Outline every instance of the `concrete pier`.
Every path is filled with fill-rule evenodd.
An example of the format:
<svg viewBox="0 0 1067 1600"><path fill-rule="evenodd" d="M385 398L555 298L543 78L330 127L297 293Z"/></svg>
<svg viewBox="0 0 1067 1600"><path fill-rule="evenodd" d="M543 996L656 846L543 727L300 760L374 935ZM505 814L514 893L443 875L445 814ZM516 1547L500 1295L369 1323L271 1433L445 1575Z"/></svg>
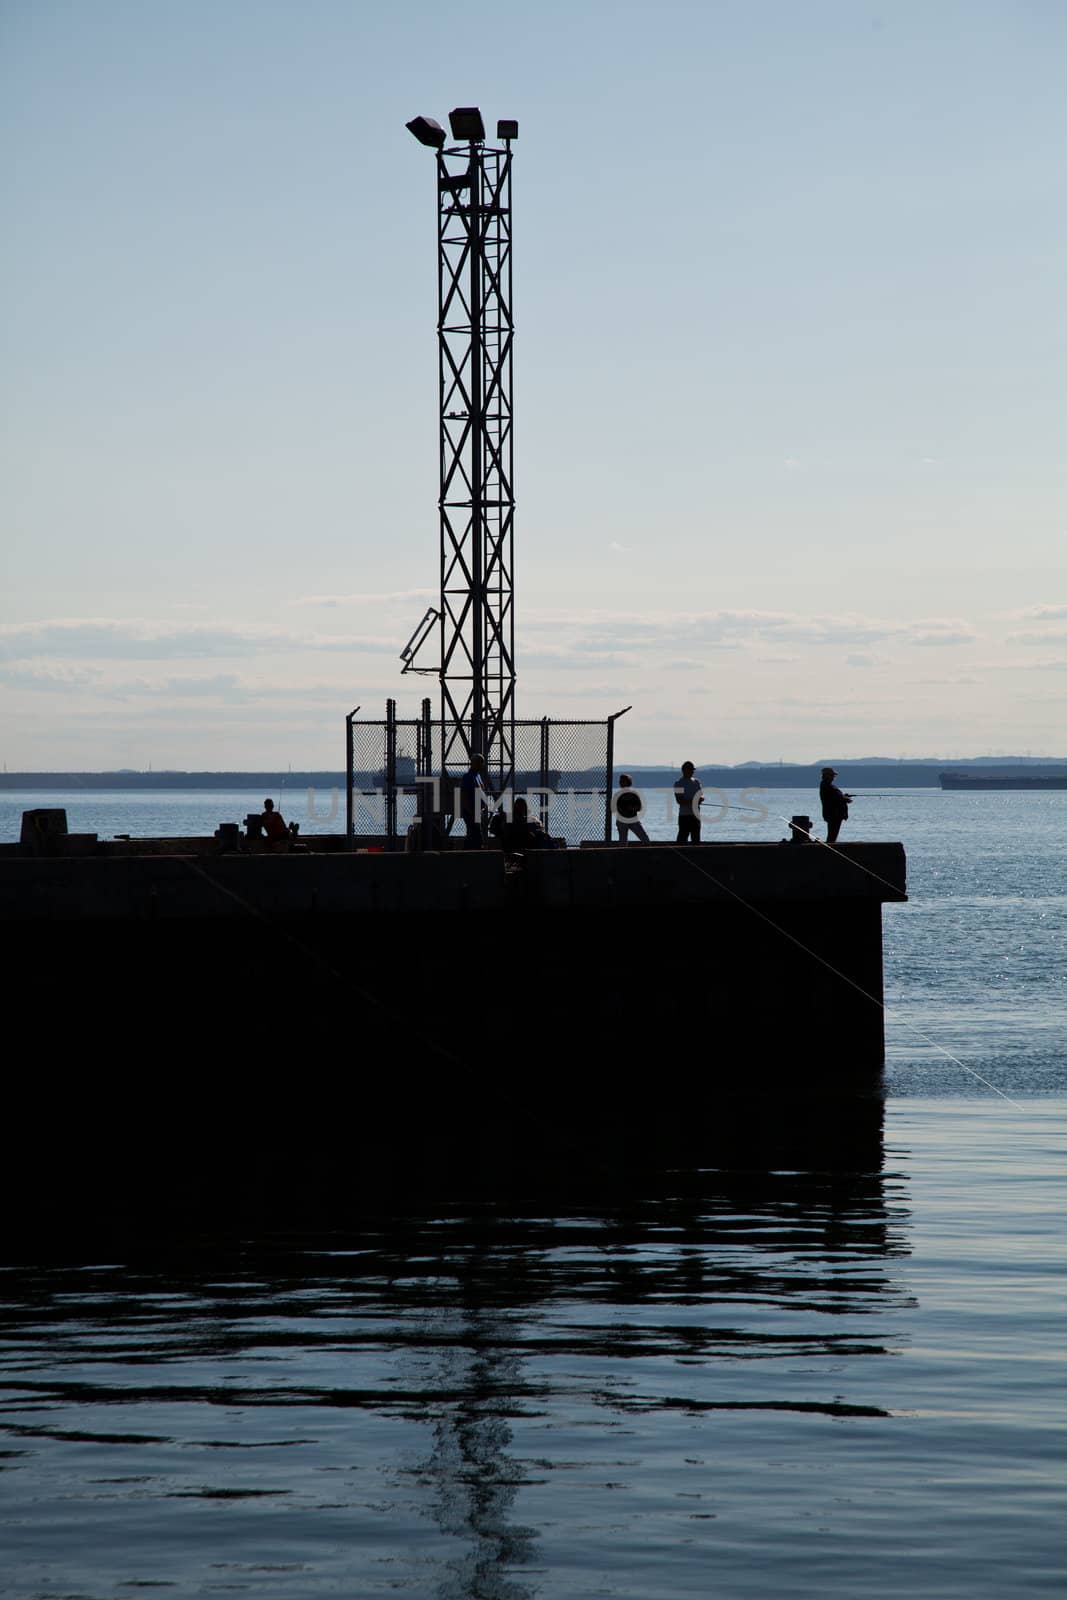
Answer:
<svg viewBox="0 0 1067 1600"><path fill-rule="evenodd" d="M501 853L222 855L189 854L0 859L0 912L23 1041L12 1067L17 1152L5 1179L9 1207L34 1195L31 1222L56 1231L87 1215L124 1225L338 1216L367 1204L394 1204L420 1192L580 1185L676 1165L858 1165L878 1144L883 1053L881 905L906 898L904 849L898 844L743 844L531 852L521 873L508 872Z"/></svg>
<svg viewBox="0 0 1067 1600"><path fill-rule="evenodd" d="M317 851L281 855L210 852L172 840L164 850L145 850L141 841L98 847L97 852L44 859L12 854L0 860L0 921L92 921L153 916L210 918L259 913L299 916L314 911L432 915L468 904L500 911L516 903L547 908L634 906L652 914L667 906L779 901L810 904L881 903L906 899L904 847L894 843L795 846L772 843L732 843L692 846L586 846L579 850L534 851L527 854L518 897L499 849L418 854Z"/></svg>

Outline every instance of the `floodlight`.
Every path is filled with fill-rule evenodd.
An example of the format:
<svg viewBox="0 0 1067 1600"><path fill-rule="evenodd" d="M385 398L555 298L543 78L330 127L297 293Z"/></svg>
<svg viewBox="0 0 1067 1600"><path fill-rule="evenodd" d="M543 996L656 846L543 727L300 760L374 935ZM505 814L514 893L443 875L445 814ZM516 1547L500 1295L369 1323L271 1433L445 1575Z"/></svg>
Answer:
<svg viewBox="0 0 1067 1600"><path fill-rule="evenodd" d="M518 134L518 121L509 119L498 120L497 127L497 138L504 140L510 140L516 138Z"/></svg>
<svg viewBox="0 0 1067 1600"><path fill-rule="evenodd" d="M437 149L443 148L445 140L445 132L438 122L431 118L419 116L404 124L407 128L421 144Z"/></svg>
<svg viewBox="0 0 1067 1600"><path fill-rule="evenodd" d="M459 107L451 111L449 115L450 126L453 137L459 140L474 141L483 141L485 137L485 129L480 110L476 107Z"/></svg>

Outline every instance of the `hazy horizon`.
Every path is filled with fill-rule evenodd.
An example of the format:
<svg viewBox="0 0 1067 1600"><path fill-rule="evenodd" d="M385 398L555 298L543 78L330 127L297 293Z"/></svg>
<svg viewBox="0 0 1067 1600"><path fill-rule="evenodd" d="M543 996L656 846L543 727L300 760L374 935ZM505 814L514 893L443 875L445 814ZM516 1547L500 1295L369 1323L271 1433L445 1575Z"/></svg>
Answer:
<svg viewBox="0 0 1067 1600"><path fill-rule="evenodd" d="M488 6L375 8L340 0L147 8L116 0L78 9L13 0L0 22L6 186L3 595L0 601L0 759L18 770L324 770L343 766L345 713L381 717L387 695L413 716L429 680L401 677L398 655L438 587L435 194L433 161L403 124L466 103L520 121L515 156L516 648L520 715L599 719L632 704L619 730L620 762L711 751L706 764L805 759L809 749L870 748L947 761L1018 749L1051 759L1067 725L1067 515L1063 442L1067 206L1063 202L1065 11L976 0L880 7L842 0L760 6L545 3L534 13Z"/></svg>
<svg viewBox="0 0 1067 1600"><path fill-rule="evenodd" d="M803 771L827 763L841 768L900 764L936 766L943 763L1048 765L1067 764L1067 756L1038 756L1005 754L974 757L866 757L824 756L799 761L759 760L754 759L735 763L693 760L697 773L709 769L726 769L740 772L755 768L796 768ZM287 771L298 774L310 772L343 774L345 765L341 764L315 767L203 768L162 767L85 769L50 767L3 769L4 777L64 775L68 773L79 776L215 776L251 777ZM660 761L629 761L616 759L614 766L615 773L628 770L633 772L679 770L682 762Z"/></svg>

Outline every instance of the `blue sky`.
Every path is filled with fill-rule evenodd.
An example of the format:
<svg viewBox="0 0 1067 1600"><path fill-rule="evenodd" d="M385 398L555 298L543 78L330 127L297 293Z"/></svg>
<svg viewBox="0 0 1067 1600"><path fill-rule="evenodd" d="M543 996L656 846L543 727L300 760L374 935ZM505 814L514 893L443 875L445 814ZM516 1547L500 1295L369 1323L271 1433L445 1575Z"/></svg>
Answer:
<svg viewBox="0 0 1067 1600"><path fill-rule="evenodd" d="M0 757L13 768L340 766L346 710L420 698L425 680L401 679L397 656L433 594L437 570L435 225L432 157L405 133L405 120L470 103L520 122L515 168L517 646L521 713L600 717L630 702L620 758L630 761L1067 752L1067 506L1065 502L1065 9L1055 0L1008 2L496 5L9 2L0 11L5 275Z"/></svg>

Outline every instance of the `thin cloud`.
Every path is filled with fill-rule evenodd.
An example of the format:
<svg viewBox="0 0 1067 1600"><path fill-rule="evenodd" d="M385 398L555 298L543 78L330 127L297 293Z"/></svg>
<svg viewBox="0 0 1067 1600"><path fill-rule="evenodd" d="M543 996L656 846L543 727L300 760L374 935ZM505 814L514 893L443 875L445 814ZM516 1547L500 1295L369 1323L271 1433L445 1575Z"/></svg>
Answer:
<svg viewBox="0 0 1067 1600"><path fill-rule="evenodd" d="M955 629L945 627L913 632L907 641L917 646L951 646L971 644L977 641L978 635L969 629Z"/></svg>
<svg viewBox="0 0 1067 1600"><path fill-rule="evenodd" d="M522 626L531 648L519 650L525 666L617 667L632 664L634 656L670 653L670 659L694 659L694 650L735 651L750 646L851 646L861 655L866 647L889 640L921 646L970 645L977 633L959 618L922 618L912 622L887 621L851 613L806 616L790 611L742 611L675 613L534 613ZM119 621L113 618L60 618L0 626L0 662L54 661L219 661L311 653L399 655L401 642L395 634L364 634L347 629L330 634L248 622ZM1062 643L1059 631L1042 642Z"/></svg>
<svg viewBox="0 0 1067 1600"><path fill-rule="evenodd" d="M1026 634L1016 634L1009 637L1007 643L1028 646L1053 645L1067 644L1067 630L1045 630L1038 632Z"/></svg>
<svg viewBox="0 0 1067 1600"><path fill-rule="evenodd" d="M627 691L614 684L584 684L572 687L566 685L552 686L552 698L572 699L584 701L591 706L590 715L600 718L603 714L603 707L595 704L599 700L610 700L614 702L627 699ZM543 707L539 705L529 708L528 714L535 717L543 711Z"/></svg>
<svg viewBox="0 0 1067 1600"><path fill-rule="evenodd" d="M840 720L847 722L851 713L869 709L908 704L903 696L885 696L847 699L836 702L831 708L813 704L810 698L804 696L776 695L772 701L766 696L736 700L735 705L765 710L770 704L776 708L801 709L809 712L814 721L835 723Z"/></svg>
<svg viewBox="0 0 1067 1600"><path fill-rule="evenodd" d="M90 668L64 664L52 664L40 666L31 666L21 661L15 661L7 664L0 663L0 682L14 688L36 691L69 693L73 689L82 689L99 684L100 672Z"/></svg>
<svg viewBox="0 0 1067 1600"><path fill-rule="evenodd" d="M1042 604L1029 607L1011 613L1012 619L1020 621L1040 621L1063 620L1067 619L1067 604L1056 604L1046 605Z"/></svg>
<svg viewBox="0 0 1067 1600"><path fill-rule="evenodd" d="M0 661L19 661L35 657L101 660L161 660L204 659L297 652L344 651L399 652L394 639L379 636L298 634L272 625L133 622L91 618L0 625Z"/></svg>
<svg viewBox="0 0 1067 1600"><path fill-rule="evenodd" d="M423 600L435 596L437 591L426 587L405 590L380 592L361 592L333 595L312 595L300 597L288 603L293 607L336 608L346 606L405 602L411 600Z"/></svg>
<svg viewBox="0 0 1067 1600"><path fill-rule="evenodd" d="M121 698L147 696L163 699L170 697L202 699L229 698L244 693L244 684L237 674L227 673L203 677L171 678L158 682L143 678L107 683L103 689L109 696Z"/></svg>
<svg viewBox="0 0 1067 1600"><path fill-rule="evenodd" d="M745 610L706 612L634 614L591 611L584 613L536 613L526 619L526 628L550 630L557 639L562 632L573 635L565 648L580 654L614 649L632 651L695 646L735 648L749 643L866 646L892 639L922 645L974 643L978 634L960 618L923 618L912 621L886 621L853 613L807 616L798 613Z"/></svg>
<svg viewBox="0 0 1067 1600"><path fill-rule="evenodd" d="M544 670L558 669L570 671L579 666L584 670L592 667L603 668L625 667L627 663L625 653L620 655L617 651L595 649L538 647L533 649L520 648L517 653L522 668L540 668Z"/></svg>

